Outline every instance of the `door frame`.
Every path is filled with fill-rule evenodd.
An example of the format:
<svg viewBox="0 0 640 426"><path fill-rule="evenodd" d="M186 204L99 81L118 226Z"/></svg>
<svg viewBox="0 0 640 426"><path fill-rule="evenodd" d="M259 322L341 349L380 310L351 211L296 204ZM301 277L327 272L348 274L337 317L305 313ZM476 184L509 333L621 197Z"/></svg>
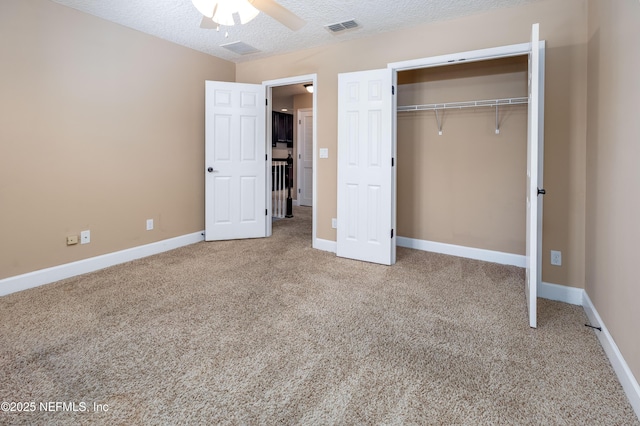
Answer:
<svg viewBox="0 0 640 426"><path fill-rule="evenodd" d="M267 159L266 200L267 210L266 237L272 236L271 193L271 174L269 165L272 159L271 142L269 138L271 131L272 124L270 119L272 112L272 89L273 87L312 83L314 88L312 95L313 125L313 166L312 189L313 194L312 219L312 248L318 248L317 239L317 191L316 189L317 179L317 95L318 91L317 78L317 74L310 74L278 79L263 81L262 84L265 88L267 102L266 111L267 123L265 143L267 150Z"/></svg>
<svg viewBox="0 0 640 426"><path fill-rule="evenodd" d="M531 50L531 44L528 42L524 43L482 49L417 59L390 63L386 66L397 72L415 69L444 66L457 64L465 62L474 62L516 56L521 56L528 55ZM544 47L544 41L540 40L541 47Z"/></svg>

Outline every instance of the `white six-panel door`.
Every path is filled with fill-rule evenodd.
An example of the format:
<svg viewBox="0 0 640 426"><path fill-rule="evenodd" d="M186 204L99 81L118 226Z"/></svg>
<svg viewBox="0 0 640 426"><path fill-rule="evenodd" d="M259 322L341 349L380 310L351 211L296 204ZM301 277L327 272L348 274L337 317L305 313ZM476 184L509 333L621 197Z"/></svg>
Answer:
<svg viewBox="0 0 640 426"><path fill-rule="evenodd" d="M395 237L392 233L395 227L394 203L395 193L392 164L394 151L393 122L394 117L392 87L393 82L391 69L383 69L351 73L339 74L338 97L338 199L337 222L337 256L389 265L395 264Z"/></svg>
<svg viewBox="0 0 640 426"><path fill-rule="evenodd" d="M262 85L206 81L205 131L205 237L206 241L266 237L266 197L265 90Z"/></svg>
<svg viewBox="0 0 640 426"><path fill-rule="evenodd" d="M537 289L541 282L541 252L542 230L542 198L543 180L544 112L544 42L539 41L539 24L534 24L532 28L531 49L529 56L528 89L529 89L527 155L526 224L526 268L525 291L530 327L537 327Z"/></svg>
<svg viewBox="0 0 640 426"><path fill-rule="evenodd" d="M299 192L297 197L299 205L304 206L312 206L313 196L313 110L299 110L298 117L299 122L298 127L298 181Z"/></svg>

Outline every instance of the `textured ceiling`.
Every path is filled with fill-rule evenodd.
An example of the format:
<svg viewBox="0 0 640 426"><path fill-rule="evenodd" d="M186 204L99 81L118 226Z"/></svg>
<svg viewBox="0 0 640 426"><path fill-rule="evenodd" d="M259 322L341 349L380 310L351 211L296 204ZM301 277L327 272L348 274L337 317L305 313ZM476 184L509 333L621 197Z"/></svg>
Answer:
<svg viewBox="0 0 640 426"><path fill-rule="evenodd" d="M247 24L224 27L219 31L200 29L201 15L189 0L52 0L58 3L181 45L234 62L240 62L306 48L331 44L420 24L470 15L493 9L515 6L540 0L277 0L280 4L308 22L300 31L294 32L263 13ZM219 45L240 41L257 48L260 52L242 56L224 49ZM326 30L323 26L355 18L360 28L343 32L335 35Z"/></svg>

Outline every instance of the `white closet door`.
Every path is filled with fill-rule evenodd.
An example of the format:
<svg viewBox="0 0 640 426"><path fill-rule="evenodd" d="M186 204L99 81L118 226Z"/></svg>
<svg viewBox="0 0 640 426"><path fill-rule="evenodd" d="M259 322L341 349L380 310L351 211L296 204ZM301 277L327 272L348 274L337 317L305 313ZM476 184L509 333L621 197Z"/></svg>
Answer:
<svg viewBox="0 0 640 426"><path fill-rule="evenodd" d="M394 150L393 121L394 117L392 87L392 69L384 69L343 74L339 74L338 98L338 180L337 256L389 265L395 264L395 217L394 213L395 193L392 162Z"/></svg>
<svg viewBox="0 0 640 426"><path fill-rule="evenodd" d="M262 85L206 81L205 131L205 237L206 241L266 237L266 203L265 90Z"/></svg>
<svg viewBox="0 0 640 426"><path fill-rule="evenodd" d="M525 289L530 327L537 327L537 289L541 281L541 252L542 230L542 199L540 191L542 187L544 118L544 42L539 42L539 24L534 24L532 28L531 49L529 56L529 74L528 135L527 152L526 237L527 241L526 252L526 272Z"/></svg>

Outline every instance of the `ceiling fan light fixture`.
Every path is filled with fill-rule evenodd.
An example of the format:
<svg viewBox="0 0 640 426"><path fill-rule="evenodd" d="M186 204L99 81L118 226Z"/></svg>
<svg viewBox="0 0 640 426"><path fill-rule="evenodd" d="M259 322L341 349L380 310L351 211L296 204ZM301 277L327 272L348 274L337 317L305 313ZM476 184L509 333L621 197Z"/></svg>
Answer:
<svg viewBox="0 0 640 426"><path fill-rule="evenodd" d="M305 84L303 85L307 91L307 92L312 93L314 92L314 88L313 84L309 83L310 84Z"/></svg>
<svg viewBox="0 0 640 426"><path fill-rule="evenodd" d="M259 10L253 6L246 0L236 0L235 4L240 18L240 23L243 24L250 22L253 19L259 14Z"/></svg>
<svg viewBox="0 0 640 426"><path fill-rule="evenodd" d="M235 24L233 16L236 12L239 16L241 25L247 23L253 19L259 14L259 10L254 7L246 0L191 0L198 11L205 16L212 19L216 24L227 26L232 26Z"/></svg>

